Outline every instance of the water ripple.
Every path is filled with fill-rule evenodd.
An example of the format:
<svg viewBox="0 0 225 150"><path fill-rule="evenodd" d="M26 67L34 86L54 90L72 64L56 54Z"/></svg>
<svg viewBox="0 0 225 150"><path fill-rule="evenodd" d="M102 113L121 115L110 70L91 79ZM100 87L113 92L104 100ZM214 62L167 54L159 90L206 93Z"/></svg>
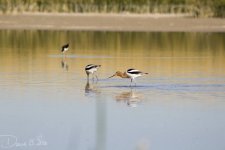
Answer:
<svg viewBox="0 0 225 150"><path fill-rule="evenodd" d="M170 91L191 91L195 92L206 91L224 91L225 89L225 84L151 84L149 85L139 85L135 86L125 85L104 85L99 87L102 88L120 88L120 89L124 88L141 89L145 90L150 89L154 89Z"/></svg>

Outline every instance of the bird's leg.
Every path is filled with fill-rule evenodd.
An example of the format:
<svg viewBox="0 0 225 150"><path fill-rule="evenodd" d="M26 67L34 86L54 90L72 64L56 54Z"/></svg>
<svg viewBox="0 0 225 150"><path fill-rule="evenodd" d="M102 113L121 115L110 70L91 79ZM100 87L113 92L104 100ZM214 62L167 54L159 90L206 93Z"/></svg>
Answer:
<svg viewBox="0 0 225 150"><path fill-rule="evenodd" d="M65 59L65 53L63 51L62 54L63 59Z"/></svg>
<svg viewBox="0 0 225 150"><path fill-rule="evenodd" d="M92 77L93 82L95 77L93 72Z"/></svg>
<svg viewBox="0 0 225 150"><path fill-rule="evenodd" d="M96 74L95 76L98 82L98 76Z"/></svg>
<svg viewBox="0 0 225 150"><path fill-rule="evenodd" d="M130 88L132 85L133 79L131 77Z"/></svg>
<svg viewBox="0 0 225 150"><path fill-rule="evenodd" d="M87 74L87 80L89 83L89 74Z"/></svg>
<svg viewBox="0 0 225 150"><path fill-rule="evenodd" d="M96 79L97 82L98 80L98 78L96 74L95 73L94 71L93 74L93 81L95 77Z"/></svg>
<svg viewBox="0 0 225 150"><path fill-rule="evenodd" d="M135 84L135 88L136 86L136 82L137 81L133 80Z"/></svg>

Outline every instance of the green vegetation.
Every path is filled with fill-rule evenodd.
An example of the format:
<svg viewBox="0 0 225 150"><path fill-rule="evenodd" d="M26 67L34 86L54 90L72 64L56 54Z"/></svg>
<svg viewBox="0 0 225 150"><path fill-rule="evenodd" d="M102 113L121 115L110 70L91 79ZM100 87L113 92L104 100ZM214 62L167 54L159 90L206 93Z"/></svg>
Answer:
<svg viewBox="0 0 225 150"><path fill-rule="evenodd" d="M90 13L88 12L99 13L134 13L182 13L192 15L196 17L225 17L225 0L166 0L0 0L0 12L5 13L33 12L60 12L73 13L75 12L80 13L85 12Z"/></svg>

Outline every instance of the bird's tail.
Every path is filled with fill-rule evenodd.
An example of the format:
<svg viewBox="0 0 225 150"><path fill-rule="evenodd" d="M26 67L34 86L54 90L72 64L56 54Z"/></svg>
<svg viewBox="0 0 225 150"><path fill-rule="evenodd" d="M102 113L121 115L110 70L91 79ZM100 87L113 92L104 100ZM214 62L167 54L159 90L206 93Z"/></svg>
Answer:
<svg viewBox="0 0 225 150"><path fill-rule="evenodd" d="M141 73L144 75L148 75L150 73Z"/></svg>

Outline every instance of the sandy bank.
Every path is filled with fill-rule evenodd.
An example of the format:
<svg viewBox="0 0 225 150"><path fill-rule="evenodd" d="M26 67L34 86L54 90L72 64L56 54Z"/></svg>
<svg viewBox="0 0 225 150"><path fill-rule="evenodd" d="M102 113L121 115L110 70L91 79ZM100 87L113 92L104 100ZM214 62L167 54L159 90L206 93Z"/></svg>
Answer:
<svg viewBox="0 0 225 150"><path fill-rule="evenodd" d="M0 29L32 29L55 30L82 30L105 31L156 31L189 32L225 32L225 19L213 18L198 18L198 19L185 16L175 15L163 15L155 14L151 15L125 14L20 14L16 15L0 15Z"/></svg>

